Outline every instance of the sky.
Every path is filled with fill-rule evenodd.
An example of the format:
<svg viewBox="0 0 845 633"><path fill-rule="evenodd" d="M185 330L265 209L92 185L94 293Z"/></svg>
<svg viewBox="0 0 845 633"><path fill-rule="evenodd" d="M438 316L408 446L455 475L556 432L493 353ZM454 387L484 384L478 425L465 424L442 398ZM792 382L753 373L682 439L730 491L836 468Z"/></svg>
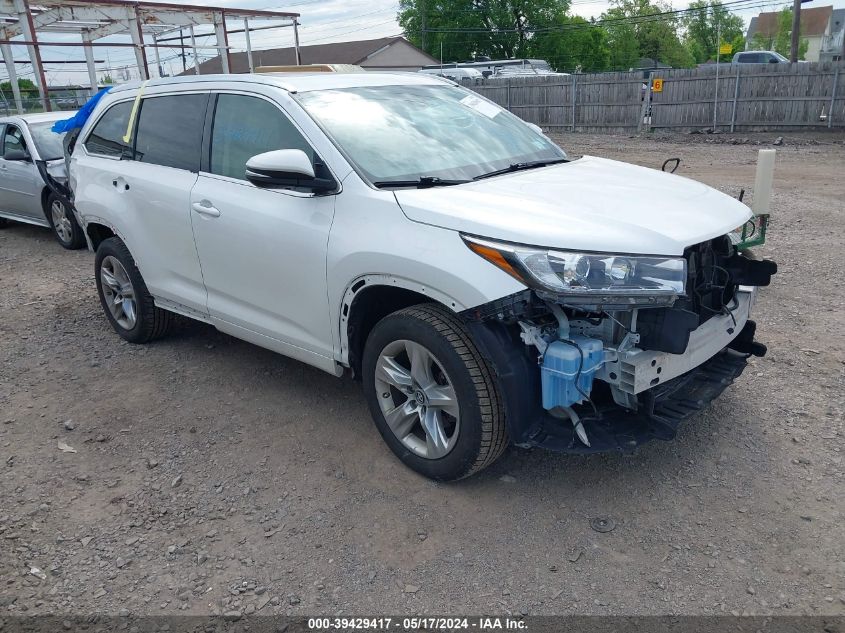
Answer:
<svg viewBox="0 0 845 633"><path fill-rule="evenodd" d="M349 40L370 39L402 34L396 19L398 0L292 0L288 2L273 0L175 0L186 4L300 12L300 45L307 45ZM132 48L95 48L95 57L102 61L97 64L99 77L107 72L116 80L138 77ZM61 64L45 65L49 84L88 83L86 65L82 63L76 65ZM293 34L291 28L254 32L251 39L253 49L293 46ZM606 0L572 0L571 12L587 18L600 16L610 6ZM42 59L71 59L84 61L84 50L68 47L43 47ZM165 73L176 74L183 69L178 49L160 48L160 55ZM774 10L788 1L761 0L751 8L738 12L746 22L762 10ZM810 7L831 5L835 8L845 8L845 0L815 0L802 6ZM245 50L243 35L230 35L229 44L236 50ZM52 33L43 35L40 39L73 40L79 36ZM17 64L18 76L32 78L31 66ZM16 45L12 50L16 59L27 59L26 47ZM676 9L687 8L689 0L674 0L671 4ZM200 61L216 55L216 51L208 49L201 51ZM199 45L210 45L214 43L213 36L196 40ZM155 59L152 49L148 49L148 59L152 68ZM128 36L114 36L111 41L128 41ZM0 78L6 78L5 68L0 65ZM191 52L187 51L189 67ZM232 23L229 28L241 28ZM197 26L197 32L205 30Z"/></svg>

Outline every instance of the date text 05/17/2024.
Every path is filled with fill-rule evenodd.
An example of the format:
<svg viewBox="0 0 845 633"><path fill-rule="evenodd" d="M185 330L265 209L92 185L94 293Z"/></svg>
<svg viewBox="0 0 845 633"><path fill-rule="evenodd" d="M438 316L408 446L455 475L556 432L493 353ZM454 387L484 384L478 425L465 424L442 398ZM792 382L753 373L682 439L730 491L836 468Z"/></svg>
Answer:
<svg viewBox="0 0 845 633"><path fill-rule="evenodd" d="M308 628L315 631L324 630L389 630L400 631L435 630L446 631L477 630L482 631L503 630L526 631L528 627L523 619L508 617L403 617L399 618L389 617L347 617L343 618L333 617L315 617L308 619Z"/></svg>

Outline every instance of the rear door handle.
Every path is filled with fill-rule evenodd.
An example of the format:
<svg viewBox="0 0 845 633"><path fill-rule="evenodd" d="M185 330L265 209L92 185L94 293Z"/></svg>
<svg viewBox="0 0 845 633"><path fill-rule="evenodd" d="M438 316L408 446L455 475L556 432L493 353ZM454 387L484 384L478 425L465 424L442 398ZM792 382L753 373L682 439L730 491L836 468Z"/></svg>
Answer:
<svg viewBox="0 0 845 633"><path fill-rule="evenodd" d="M209 216L214 217L218 217L221 215L220 211L209 203L204 201L205 202L198 202L192 203L192 209L196 212L200 214Z"/></svg>

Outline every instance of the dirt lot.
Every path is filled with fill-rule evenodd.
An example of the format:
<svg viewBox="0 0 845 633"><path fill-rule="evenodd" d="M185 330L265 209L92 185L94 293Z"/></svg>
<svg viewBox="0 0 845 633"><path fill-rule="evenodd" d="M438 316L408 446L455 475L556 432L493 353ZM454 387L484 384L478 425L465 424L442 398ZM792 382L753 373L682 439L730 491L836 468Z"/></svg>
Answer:
<svg viewBox="0 0 845 633"><path fill-rule="evenodd" d="M62 251L45 230L15 225L0 234L0 615L50 613L212 614L232 611L283 614L437 613L612 614L845 614L845 542L843 456L845 267L845 136L787 137L779 148L773 229L763 254L778 260L782 269L756 305L759 338L770 348L708 412L687 422L674 443L653 443L630 455L577 457L514 449L478 477L453 485L437 485L408 471L390 454L371 422L358 384L336 378L195 324L149 347L130 346L111 331L96 298L91 253ZM734 193L753 184L755 153L777 135L685 136L659 138L571 135L561 139L572 154L590 153L657 167L670 155L683 158L680 173ZM612 517L617 527L606 534L590 529L591 517ZM59 441L76 449L75 453L58 450Z"/></svg>

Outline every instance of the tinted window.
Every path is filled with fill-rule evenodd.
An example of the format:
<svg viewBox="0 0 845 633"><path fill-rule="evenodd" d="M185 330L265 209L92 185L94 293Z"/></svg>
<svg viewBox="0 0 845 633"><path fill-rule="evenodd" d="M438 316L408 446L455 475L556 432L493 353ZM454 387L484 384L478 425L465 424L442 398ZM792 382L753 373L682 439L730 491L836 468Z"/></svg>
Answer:
<svg viewBox="0 0 845 633"><path fill-rule="evenodd" d="M89 152L113 156L119 156L131 159L131 137L129 143L124 142L123 138L127 131L128 122L133 103L132 100L116 104L106 111L97 123L86 141L85 146Z"/></svg>
<svg viewBox="0 0 845 633"><path fill-rule="evenodd" d="M25 141L21 132L18 128L12 125L7 125L4 136L4 154L5 154L11 151L20 151L25 152L26 148Z"/></svg>
<svg viewBox="0 0 845 633"><path fill-rule="evenodd" d="M221 94L218 98L215 114L211 143L211 173L241 179L245 179L245 165L248 159L257 154L278 149L303 149L313 162L314 154L307 142L280 109L269 102L259 98L240 95Z"/></svg>
<svg viewBox="0 0 845 633"><path fill-rule="evenodd" d="M135 159L142 162L199 172L203 126L208 96L204 94L186 94L174 96L150 97L142 100L136 134Z"/></svg>

